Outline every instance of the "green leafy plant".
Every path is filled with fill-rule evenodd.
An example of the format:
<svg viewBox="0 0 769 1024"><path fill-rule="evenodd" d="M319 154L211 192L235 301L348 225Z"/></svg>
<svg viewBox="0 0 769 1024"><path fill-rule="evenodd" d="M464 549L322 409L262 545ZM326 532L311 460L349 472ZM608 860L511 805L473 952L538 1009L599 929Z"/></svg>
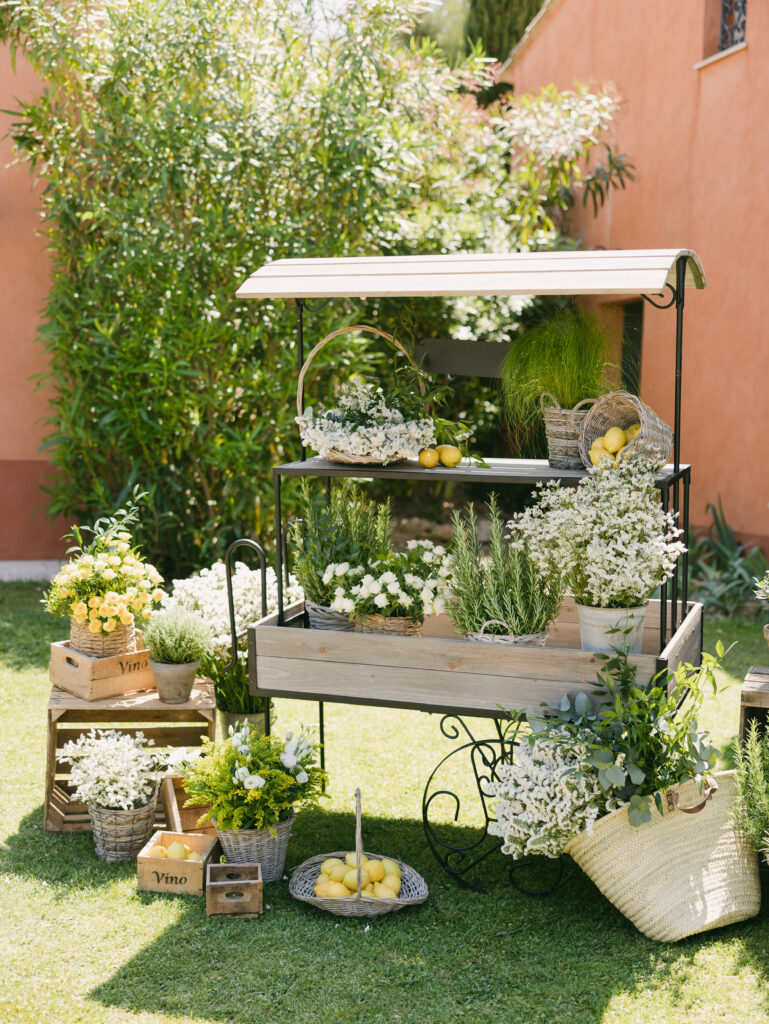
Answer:
<svg viewBox="0 0 769 1024"><path fill-rule="evenodd" d="M570 409L583 399L596 397L609 388L608 342L605 329L595 315L586 313L576 306L562 309L550 314L523 333L514 343L504 362L502 370L502 407L513 446L521 453L525 452L540 431L541 419L540 395L550 392L563 408Z"/></svg>
<svg viewBox="0 0 769 1024"><path fill-rule="evenodd" d="M760 548L738 542L724 514L720 496L715 504L709 502L705 509L713 516L707 533L692 545L689 564L690 582L692 593L696 600L701 601L709 612L727 616L737 614L755 593L756 578L769 571L769 563Z"/></svg>
<svg viewBox="0 0 769 1024"><path fill-rule="evenodd" d="M735 801L734 816L737 825L745 832L754 848L759 852L769 853L769 733L754 719L749 722L747 734L741 743L737 744L735 763L737 788Z"/></svg>
<svg viewBox="0 0 769 1024"><path fill-rule="evenodd" d="M212 632L200 615L175 608L155 613L143 631L144 639L153 661L168 664L187 664L198 661L211 652L212 646Z"/></svg>
<svg viewBox="0 0 769 1024"><path fill-rule="evenodd" d="M504 521L499 509L497 496L492 493L489 503L490 542L488 556L484 556L474 507L470 505L463 516L456 510L452 519L454 534L450 545L453 599L447 604L447 611L460 633L478 633L489 620L494 620L485 631L491 635L507 634L522 635L546 631L557 616L563 596L563 585L560 572L553 569L542 573L530 558L525 545L512 545L504 539Z"/></svg>

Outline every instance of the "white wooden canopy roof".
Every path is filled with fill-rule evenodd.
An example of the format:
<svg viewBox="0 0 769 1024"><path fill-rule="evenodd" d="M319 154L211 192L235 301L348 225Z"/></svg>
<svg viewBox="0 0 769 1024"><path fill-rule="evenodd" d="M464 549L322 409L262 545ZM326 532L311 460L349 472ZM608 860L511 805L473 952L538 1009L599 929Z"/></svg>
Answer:
<svg viewBox="0 0 769 1024"><path fill-rule="evenodd" d="M467 295L620 295L661 294L668 283L675 287L677 257L687 256L686 287L704 288L706 283L702 266L695 252L682 249L654 250L603 250L498 254L467 254L317 259L282 259L261 267L237 291L238 298L307 298L456 296Z"/></svg>

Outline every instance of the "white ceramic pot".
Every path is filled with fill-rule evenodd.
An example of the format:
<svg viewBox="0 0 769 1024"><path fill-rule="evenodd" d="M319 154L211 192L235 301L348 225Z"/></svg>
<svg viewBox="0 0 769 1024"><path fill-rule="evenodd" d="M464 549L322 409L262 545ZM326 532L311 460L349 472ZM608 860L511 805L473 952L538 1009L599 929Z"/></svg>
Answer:
<svg viewBox="0 0 769 1024"><path fill-rule="evenodd" d="M178 664L158 663L149 658L149 665L152 671L160 700L165 703L173 704L184 703L189 699L195 679L200 660L185 664Z"/></svg>
<svg viewBox="0 0 769 1024"><path fill-rule="evenodd" d="M636 654L641 652L643 628L646 610L646 605L627 608L599 608L577 604L582 650L608 652L618 646L629 646L630 652ZM632 627L632 632L626 635L621 632L611 632L616 629L621 631Z"/></svg>

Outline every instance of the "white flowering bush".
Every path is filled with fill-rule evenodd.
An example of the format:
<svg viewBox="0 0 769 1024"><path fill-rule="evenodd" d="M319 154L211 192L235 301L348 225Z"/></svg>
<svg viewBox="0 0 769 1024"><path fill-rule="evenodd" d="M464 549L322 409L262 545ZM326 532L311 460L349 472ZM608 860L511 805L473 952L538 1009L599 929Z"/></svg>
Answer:
<svg viewBox="0 0 769 1024"><path fill-rule="evenodd" d="M400 409L395 401L374 384L355 378L342 385L336 407L316 413L311 406L297 420L303 442L325 458L333 449L349 456L374 458L383 463L417 457L420 450L436 443L435 425L430 417L414 418Z"/></svg>
<svg viewBox="0 0 769 1024"><path fill-rule="evenodd" d="M444 612L450 587L451 571L445 549L427 540L411 540L404 551L393 552L373 562L370 567L352 566L347 562L330 564L325 571L322 582L330 586L336 581L331 608L339 613L363 616L376 614L388 617L410 617L420 622L427 616Z"/></svg>
<svg viewBox="0 0 769 1024"><path fill-rule="evenodd" d="M674 514L663 509L651 464L640 456L614 466L596 468L573 489L561 487L554 480L538 488L535 504L517 515L509 524L513 542L526 542L528 551L543 573L556 567L563 575L566 586L579 604L601 608L638 606L646 602L657 587L671 576L677 560L685 550Z"/></svg>
<svg viewBox="0 0 769 1024"><path fill-rule="evenodd" d="M754 593L759 600L769 601L769 571L760 579L753 579L756 585Z"/></svg>
<svg viewBox="0 0 769 1024"><path fill-rule="evenodd" d="M146 805L154 793L158 781L160 760L155 752L145 749L144 733L139 732L134 736L114 730L92 730L75 740L67 742L61 749L61 760L71 765L70 781L74 789L74 799L108 809L130 810ZM153 741L148 739L146 746L150 746Z"/></svg>
<svg viewBox="0 0 769 1024"><path fill-rule="evenodd" d="M586 729L576 733L569 733L563 729L555 729L551 735L535 738L532 743L524 741L516 748L515 763L499 765L496 770L497 778L488 785L489 792L496 797L496 820L488 825L489 834L503 838L502 852L518 858L533 854L557 859L568 841L581 830L591 832L595 821L607 812L607 796L599 783L597 770L587 763L595 737Z"/></svg>

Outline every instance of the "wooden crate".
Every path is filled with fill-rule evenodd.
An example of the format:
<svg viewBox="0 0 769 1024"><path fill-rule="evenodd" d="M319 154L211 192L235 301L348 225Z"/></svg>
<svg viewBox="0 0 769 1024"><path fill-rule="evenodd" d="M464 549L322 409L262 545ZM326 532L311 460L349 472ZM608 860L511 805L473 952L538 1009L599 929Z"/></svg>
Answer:
<svg viewBox="0 0 769 1024"><path fill-rule="evenodd" d="M70 765L60 760L61 747L69 740L75 740L93 727L99 729L115 728L133 735L139 731L159 749L200 745L202 735L214 739L216 708L212 682L198 678L187 703L175 705L164 704L160 700L156 690L108 698L100 701L86 701L56 687L52 689L48 707L48 725L44 820L44 830L52 832L91 832L91 825L86 804L71 802ZM159 800L156 821L160 826L166 823L162 804Z"/></svg>
<svg viewBox="0 0 769 1024"><path fill-rule="evenodd" d="M568 598L544 648L522 647L469 642L458 636L447 616L426 622L425 636L405 637L278 627L274 615L262 620L249 630L251 692L258 694L495 716L509 710L558 701L565 693L589 689L602 665L601 658L580 648L576 605ZM647 683L660 669L674 669L682 662L698 663L701 652L702 605L691 603L686 617L660 654L659 649L659 602L649 602L644 629L641 654L629 656L630 663L638 667L638 681Z"/></svg>
<svg viewBox="0 0 769 1024"><path fill-rule="evenodd" d="M49 675L52 684L87 701L96 701L133 692L155 689L155 681L149 665L149 653L146 649L111 657L99 658L91 657L72 648L68 640L51 644Z"/></svg>
<svg viewBox="0 0 769 1024"><path fill-rule="evenodd" d="M216 834L216 827L209 821L199 826L197 822L201 815L210 808L210 804L196 804L185 807L184 805L188 798L181 776L168 776L164 779L161 789L161 798L168 829L178 833L192 832L208 834Z"/></svg>
<svg viewBox="0 0 769 1024"><path fill-rule="evenodd" d="M240 864L217 864L210 862L207 869L206 900L206 913L210 916L217 916L221 915L242 918L256 918L263 912L263 885L260 863Z"/></svg>
<svg viewBox="0 0 769 1024"><path fill-rule="evenodd" d="M137 855L137 890L144 891L198 895L202 895L205 889L207 869L212 860L220 855L221 850L217 836L189 833L179 833L163 830L154 833L152 837ZM182 861L150 856L149 852L156 844L167 848L177 840L201 854L201 861Z"/></svg>
<svg viewBox="0 0 769 1024"><path fill-rule="evenodd" d="M757 720L761 725L766 726L769 715L769 667L751 666L746 675L741 690L741 698L739 732L740 741L744 739L750 720Z"/></svg>

